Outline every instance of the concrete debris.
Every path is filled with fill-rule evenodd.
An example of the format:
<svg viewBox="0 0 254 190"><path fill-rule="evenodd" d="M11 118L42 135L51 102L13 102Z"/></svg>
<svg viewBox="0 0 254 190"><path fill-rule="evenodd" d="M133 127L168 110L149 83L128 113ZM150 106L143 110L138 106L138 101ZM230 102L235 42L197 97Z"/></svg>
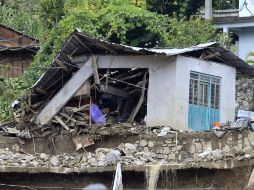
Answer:
<svg viewBox="0 0 254 190"><path fill-rule="evenodd" d="M54 166L58 166L59 165L59 161L57 157L55 156L54 156L50 159L50 163Z"/></svg>
<svg viewBox="0 0 254 190"><path fill-rule="evenodd" d="M165 136L169 133L170 133L171 130L170 127L165 127L161 129L159 134L157 135L160 136Z"/></svg>
<svg viewBox="0 0 254 190"><path fill-rule="evenodd" d="M201 152L198 156L200 160L212 161L221 160L224 158L224 154L223 150L218 149L214 150L208 149L202 153Z"/></svg>
<svg viewBox="0 0 254 190"><path fill-rule="evenodd" d="M101 184L97 183L99 184L92 184L87 186L82 190L108 190L108 189L105 185Z"/></svg>
<svg viewBox="0 0 254 190"><path fill-rule="evenodd" d="M108 70L106 74L104 70L93 70L97 82L93 85L95 79L89 74L85 80L84 85L80 83L80 87L69 85L71 81L81 82L81 78L75 78L76 74L84 67L82 66L71 78L64 86L59 80L54 83L55 88L47 88L48 84L43 82L43 87L38 87L32 90L18 102L18 106L14 106L14 118L15 122L13 126L20 124L25 124L33 126L33 127L41 125L45 128L61 128L74 136L78 134L81 135L93 132L96 130L106 126L109 127L119 124L127 128L133 128L136 124L139 125L145 126L144 119L146 115L146 107L147 93L146 89L149 79L142 77L147 74L147 69L141 69L137 68L133 69ZM62 100L58 93L65 93L64 89L71 87L67 92L69 98ZM77 143L77 149L84 147L86 143ZM61 61L57 60L58 64L62 65ZM53 100L56 104L52 104ZM87 61L90 62L91 58ZM141 83L143 85L137 85Z"/></svg>
<svg viewBox="0 0 254 190"><path fill-rule="evenodd" d="M116 150L112 149L114 150L110 150L106 156L105 159L106 163L111 164L116 164L120 159L121 155L120 151Z"/></svg>
<svg viewBox="0 0 254 190"><path fill-rule="evenodd" d="M76 150L80 150L79 149L87 147L94 144L94 141L93 140L88 137L90 136L82 135L78 135L72 138L74 145L75 143Z"/></svg>
<svg viewBox="0 0 254 190"><path fill-rule="evenodd" d="M226 132L225 130L221 130L221 128L219 127L214 127L213 129L216 136L220 138L222 138Z"/></svg>

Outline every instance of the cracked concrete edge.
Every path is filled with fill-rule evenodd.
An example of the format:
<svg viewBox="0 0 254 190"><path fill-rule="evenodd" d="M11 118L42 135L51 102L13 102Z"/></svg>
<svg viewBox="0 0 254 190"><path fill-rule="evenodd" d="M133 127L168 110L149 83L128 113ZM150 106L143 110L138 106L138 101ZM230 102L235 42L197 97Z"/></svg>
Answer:
<svg viewBox="0 0 254 190"><path fill-rule="evenodd" d="M84 173L93 173L110 172L114 172L115 170L115 166L97 167L89 167L82 169L81 169L77 167L70 168L64 167L18 167L4 166L0 166L0 173L28 173L32 174L39 173L50 173L61 174ZM211 162L184 163L168 164L161 164L160 171L166 170L173 170L196 169L202 168L209 169L231 169L246 166L253 166L254 164L254 158L249 160L238 161L234 160L221 161ZM153 165L151 163L150 165L140 166L129 166L123 165L122 168L123 172L126 171L145 172L145 171L150 169Z"/></svg>

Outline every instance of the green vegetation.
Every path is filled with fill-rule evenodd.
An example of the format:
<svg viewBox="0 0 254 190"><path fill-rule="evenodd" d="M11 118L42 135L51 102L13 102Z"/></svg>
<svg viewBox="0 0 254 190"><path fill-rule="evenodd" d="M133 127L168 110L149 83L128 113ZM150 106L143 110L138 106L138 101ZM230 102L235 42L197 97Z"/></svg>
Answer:
<svg viewBox="0 0 254 190"><path fill-rule="evenodd" d="M142 47L153 47L157 46L174 48L175 47L185 47L216 40L223 44L230 44L230 38L217 32L214 26L208 21L204 21L199 18L195 18L191 16L202 6L202 3L196 3L192 0L176 1L170 1L164 0L163 2L154 0L51 0L41 0L34 6L33 0L21 1L26 2L23 6L20 0L10 1L11 2L0 0L2 4L0 12L0 22L39 38L41 43L41 49L36 56L31 68L26 71L24 75L17 79L4 80L4 92L0 98L0 122L11 117L11 109L10 105L13 100L21 96L38 78L56 55L65 39L77 28L88 35L118 43ZM29 8L23 10L24 6Z"/></svg>

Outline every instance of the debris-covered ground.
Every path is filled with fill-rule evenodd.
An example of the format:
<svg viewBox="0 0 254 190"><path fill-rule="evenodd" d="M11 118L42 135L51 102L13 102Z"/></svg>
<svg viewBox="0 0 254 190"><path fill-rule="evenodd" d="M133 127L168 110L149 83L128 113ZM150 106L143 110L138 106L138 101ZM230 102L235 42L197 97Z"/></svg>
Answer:
<svg viewBox="0 0 254 190"><path fill-rule="evenodd" d="M126 166L141 166L157 164L168 164L169 162L163 159L158 157L155 153L139 151L137 146L135 144L125 143L113 149L101 148L96 149L95 153L88 152L84 153L79 153L55 155L48 155L44 153L29 154L23 153L16 153L12 152L7 149L0 149L0 166L13 167L57 167L76 168L83 169L89 167L102 167L115 165L119 163ZM227 154L219 149L213 150L207 150L204 152L199 154L197 160L186 160L186 162L199 162L210 161L231 160L235 160L239 161L252 159L254 155L249 154L239 155L233 155Z"/></svg>

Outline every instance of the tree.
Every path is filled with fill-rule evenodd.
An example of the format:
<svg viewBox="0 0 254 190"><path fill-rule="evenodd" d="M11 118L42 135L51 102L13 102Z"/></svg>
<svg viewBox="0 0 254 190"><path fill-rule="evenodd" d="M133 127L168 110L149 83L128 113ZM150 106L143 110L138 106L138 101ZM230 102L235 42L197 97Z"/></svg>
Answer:
<svg viewBox="0 0 254 190"><path fill-rule="evenodd" d="M29 12L17 7L7 6L6 4L1 6L0 7L0 23L3 24L4 24L17 30L25 33L32 36L37 38L40 36L42 29L40 22L39 16L34 12Z"/></svg>
<svg viewBox="0 0 254 190"><path fill-rule="evenodd" d="M39 12L42 23L45 27L45 28L52 29L53 27L57 25L57 23L61 20L64 15L64 9L63 11L65 0L43 0L41 3Z"/></svg>
<svg viewBox="0 0 254 190"><path fill-rule="evenodd" d="M162 14L166 14L171 15L169 16L175 15L179 18L184 18L182 17L190 18L191 15L195 15L199 10L204 8L205 0L147 0L147 4L148 10L156 12ZM216 10L233 9L238 7L239 0L232 0L228 2L228 0L214 0L213 3L213 9Z"/></svg>
<svg viewBox="0 0 254 190"><path fill-rule="evenodd" d="M189 18L191 15L195 14L202 5L204 5L204 0L162 0L147 0L147 4L148 10L150 10L156 12L160 14L166 14L170 16L176 15L176 17L181 18L185 17Z"/></svg>

